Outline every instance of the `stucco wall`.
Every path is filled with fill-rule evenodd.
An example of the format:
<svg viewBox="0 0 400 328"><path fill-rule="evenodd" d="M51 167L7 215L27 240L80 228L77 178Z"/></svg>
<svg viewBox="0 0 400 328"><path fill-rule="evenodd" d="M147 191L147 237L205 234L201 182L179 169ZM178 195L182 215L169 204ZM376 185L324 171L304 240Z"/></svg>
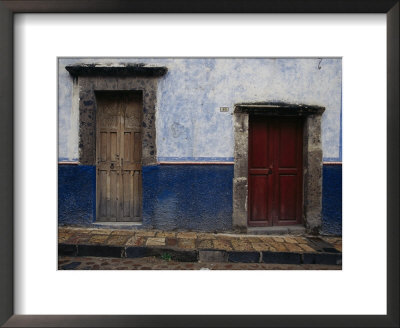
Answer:
<svg viewBox="0 0 400 328"><path fill-rule="evenodd" d="M225 58L135 58L101 59L97 58L69 59L59 59L59 161L73 161L78 159L78 106L72 103L73 80L65 69L66 65L78 63L116 63L120 62L157 64L168 67L168 73L159 80L156 110L157 149L159 161L187 160L192 161L233 161L233 137L232 118L233 104L241 102L268 101L280 101L318 105L326 108L322 121L322 136L323 156L325 161L341 161L341 59L309 59ZM229 113L220 112L219 107L230 107Z"/></svg>
<svg viewBox="0 0 400 328"><path fill-rule="evenodd" d="M144 166L143 171L143 196L142 225L137 228L152 228L170 230L219 231L225 231L232 230L232 189L233 165L158 165L156 166ZM58 172L58 216L60 225L84 225L89 226L95 223L96 212L95 203L95 167L83 165L59 165Z"/></svg>
<svg viewBox="0 0 400 328"><path fill-rule="evenodd" d="M66 65L81 63L147 63L168 67L168 73L163 77L157 78L156 129L157 161L161 162L188 161L221 161L232 162L234 154L233 104L248 102L282 102L318 105L326 108L322 118L322 145L324 161L341 161L341 59L267 59L253 58L249 59L219 58L130 58L108 59L86 58L59 59L58 117L59 121L59 162L79 160L79 87L65 69ZM228 231L232 229L232 195L233 165L175 165L143 166L143 224L138 228L177 229L205 231ZM59 164L58 210L59 224L93 225L95 220L96 183L95 168L89 165L69 165ZM341 166L323 167L323 218L322 233L341 234L341 174ZM229 107L229 112L220 112L219 107Z"/></svg>
<svg viewBox="0 0 400 328"><path fill-rule="evenodd" d="M170 230L225 231L232 230L232 191L233 165L163 165L143 167L143 224L135 228L152 228ZM95 167L78 165L59 165L58 172L58 221L60 225L81 225L92 226L95 222ZM342 231L342 169L341 165L324 165L323 183L322 234L330 234L341 235Z"/></svg>

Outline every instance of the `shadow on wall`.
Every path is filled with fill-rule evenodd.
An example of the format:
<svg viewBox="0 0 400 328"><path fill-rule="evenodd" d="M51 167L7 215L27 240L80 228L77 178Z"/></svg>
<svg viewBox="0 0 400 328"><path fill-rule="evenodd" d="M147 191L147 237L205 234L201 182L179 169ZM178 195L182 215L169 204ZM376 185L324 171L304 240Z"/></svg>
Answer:
<svg viewBox="0 0 400 328"><path fill-rule="evenodd" d="M322 234L337 235L342 235L342 165L323 165L323 184L322 207Z"/></svg>

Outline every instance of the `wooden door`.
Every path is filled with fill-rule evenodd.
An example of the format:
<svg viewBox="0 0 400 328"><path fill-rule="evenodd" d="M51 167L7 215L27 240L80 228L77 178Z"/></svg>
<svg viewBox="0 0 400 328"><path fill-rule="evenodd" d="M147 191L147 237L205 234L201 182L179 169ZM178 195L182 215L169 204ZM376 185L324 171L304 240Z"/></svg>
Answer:
<svg viewBox="0 0 400 328"><path fill-rule="evenodd" d="M96 156L97 160L96 209L97 221L140 221L142 201L141 146L142 98L139 94L124 92L100 92L96 94L97 110L97 129Z"/></svg>
<svg viewBox="0 0 400 328"><path fill-rule="evenodd" d="M303 194L302 179L302 159L303 121L298 118L273 118L258 116L251 116L249 130L249 151L248 174L248 226L292 225L301 223Z"/></svg>

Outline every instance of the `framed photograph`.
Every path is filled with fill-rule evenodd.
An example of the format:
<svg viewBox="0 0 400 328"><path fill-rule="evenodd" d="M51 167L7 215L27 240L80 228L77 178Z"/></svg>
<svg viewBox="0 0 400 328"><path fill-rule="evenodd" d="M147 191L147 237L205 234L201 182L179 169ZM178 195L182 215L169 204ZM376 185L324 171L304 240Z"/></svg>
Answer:
<svg viewBox="0 0 400 328"><path fill-rule="evenodd" d="M398 326L398 159L399 1L352 2L345 5L335 2L289 3L207 3L197 4L110 1L85 4L56 1L29 2L0 0L2 78L1 82L2 124L0 141L5 151L1 159L1 239L0 322L6 326L164 326L227 326ZM232 265L251 262L267 265L290 253L300 265L318 264L319 259L334 261L342 270L279 270L232 270ZM203 265L192 271L167 270L166 262L182 257L204 261L218 254L229 270L210 271ZM324 182L335 195L341 195L342 155L343 159L343 269L342 264L341 221L329 221L330 206L321 190ZM161 271L133 271L128 267L144 254L159 258ZM296 230L294 238L243 236L243 231L259 234L262 229ZM99 252L118 259L97 264L75 256L97 256ZM336 234L341 238L303 238L300 232ZM371 177L369 163L372 158L377 176ZM264 204L263 189L267 195L278 194ZM262 154L264 135L270 152ZM102 265L122 271L96 270ZM237 240L223 234L237 232ZM202 202L190 203L188 194ZM324 212L321 218L313 214L316 210ZM283 148L285 155L274 157Z"/></svg>

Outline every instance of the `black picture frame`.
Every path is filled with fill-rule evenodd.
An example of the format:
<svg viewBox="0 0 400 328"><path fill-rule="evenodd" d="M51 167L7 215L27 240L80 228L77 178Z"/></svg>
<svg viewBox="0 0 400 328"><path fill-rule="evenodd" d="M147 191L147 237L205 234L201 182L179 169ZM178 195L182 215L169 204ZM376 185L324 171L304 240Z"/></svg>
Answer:
<svg viewBox="0 0 400 328"><path fill-rule="evenodd" d="M210 0L196 1L174 0L96 0L90 1L56 0L0 0L0 61L1 65L0 82L0 148L2 152L0 159L0 322L6 327L139 327L161 326L192 327L204 326L262 327L399 327L399 162L399 7L399 0L263 0ZM13 281L13 190L14 172L13 153L13 17L15 13L385 13L387 17L387 315L358 316L354 315L324 315L281 316L277 315L241 316L150 316L46 315L14 315Z"/></svg>

